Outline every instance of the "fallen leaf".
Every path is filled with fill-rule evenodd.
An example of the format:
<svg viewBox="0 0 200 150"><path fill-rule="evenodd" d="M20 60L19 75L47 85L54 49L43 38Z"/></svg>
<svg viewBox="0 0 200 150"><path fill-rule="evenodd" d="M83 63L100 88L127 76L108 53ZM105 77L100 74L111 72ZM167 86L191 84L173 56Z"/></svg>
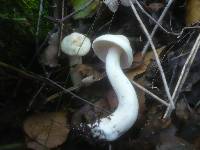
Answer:
<svg viewBox="0 0 200 150"><path fill-rule="evenodd" d="M28 148L34 149L36 150L40 150L41 147L52 148L54 148L64 143L68 136L69 131L70 131L68 122L66 117L66 113L62 112L53 112L51 113L43 113L34 115L28 118L24 121L24 125L23 127L26 134L28 136L27 143Z"/></svg>
<svg viewBox="0 0 200 150"><path fill-rule="evenodd" d="M200 1L198 0L187 0L186 13L186 25L189 26L194 24L200 21L200 12L199 14L200 10Z"/></svg>
<svg viewBox="0 0 200 150"><path fill-rule="evenodd" d="M135 54L134 57L134 61L133 66L137 66L135 67L134 67L130 69L129 68L126 74L129 79L132 80L137 76L142 74L145 73L146 70L148 66L154 58L154 56L153 51L150 51L145 54L144 59L143 57L141 53L141 52ZM160 47L162 48L157 49L158 56L160 54L165 47Z"/></svg>
<svg viewBox="0 0 200 150"><path fill-rule="evenodd" d="M74 70L74 71L79 73L82 78L82 83L87 85L95 82L100 80L104 77L104 73L101 73L96 70L92 67L88 65L84 64L79 64L81 65L77 65Z"/></svg>

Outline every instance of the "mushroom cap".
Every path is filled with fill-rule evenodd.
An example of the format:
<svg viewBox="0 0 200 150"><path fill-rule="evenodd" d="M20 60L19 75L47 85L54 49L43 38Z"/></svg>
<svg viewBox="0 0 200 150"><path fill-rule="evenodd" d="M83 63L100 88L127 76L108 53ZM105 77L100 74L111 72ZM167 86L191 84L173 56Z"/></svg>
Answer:
<svg viewBox="0 0 200 150"><path fill-rule="evenodd" d="M61 43L61 48L62 52L68 55L73 55L82 56L86 55L89 51L91 47L91 43L89 38L88 38L82 34L75 32L73 33L72 33L64 38Z"/></svg>
<svg viewBox="0 0 200 150"><path fill-rule="evenodd" d="M120 49L122 51L121 55L121 59L120 63L122 68L126 68L130 67L133 61L133 55L132 48L131 48L129 40L125 36L121 35L118 35L106 34L96 38L93 42L92 47L95 53L101 60L105 62L107 54L107 53L109 49L114 47Z"/></svg>

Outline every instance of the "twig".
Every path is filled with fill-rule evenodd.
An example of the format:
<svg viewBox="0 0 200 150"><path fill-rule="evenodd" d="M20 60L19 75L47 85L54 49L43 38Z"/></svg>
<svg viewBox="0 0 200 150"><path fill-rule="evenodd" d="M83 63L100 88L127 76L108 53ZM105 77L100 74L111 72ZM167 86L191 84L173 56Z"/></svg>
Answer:
<svg viewBox="0 0 200 150"><path fill-rule="evenodd" d="M108 148L108 150L112 150L112 147L111 143L109 143Z"/></svg>
<svg viewBox="0 0 200 150"><path fill-rule="evenodd" d="M147 94L153 97L154 99L155 97L155 100L159 101L159 102L168 107L170 105L168 103L160 98L156 95L151 92L136 82L132 80L130 80L132 84L139 88L139 89L143 91Z"/></svg>
<svg viewBox="0 0 200 150"><path fill-rule="evenodd" d="M61 47L60 44L61 46L61 42L63 35L63 26L64 26L63 22L60 22L60 30L59 39L58 52L57 56L60 56L61 52ZM62 0L62 7L61 20L63 19L64 15L65 1L66 0Z"/></svg>
<svg viewBox="0 0 200 150"><path fill-rule="evenodd" d="M40 93L42 91L46 84L44 83L42 83L42 85L40 87L33 96L29 103L28 107L27 107L26 111L30 111L31 108L35 100Z"/></svg>
<svg viewBox="0 0 200 150"><path fill-rule="evenodd" d="M164 72L159 59L156 49L150 36L147 30L140 17L132 1L130 0L129 1L129 2L134 13L142 28L145 34L148 39L153 50L153 51L155 58L156 61L161 75L163 82L165 90L166 93L171 105L172 109L174 109L175 108L171 95L169 91L169 89L166 79Z"/></svg>
<svg viewBox="0 0 200 150"><path fill-rule="evenodd" d="M42 48L52 34L54 30L53 28L53 30L49 32L43 42L37 50L31 60L27 67L28 70L32 64L37 56L38 56L39 53ZM29 105L27 109L28 112L31 108L32 106L32 105L37 97L43 89L44 88L46 84L44 83L42 83L40 87L33 96L29 103ZM21 84L22 80L19 80L17 88L19 88L20 84ZM46 72L46 71L43 65L42 66L43 70L46 75ZM49 76L49 74L47 74L48 78Z"/></svg>
<svg viewBox="0 0 200 150"><path fill-rule="evenodd" d="M46 18L54 22L63 22L68 19L80 12L90 6L95 0L91 0L88 2L79 9L62 18L63 19L56 19L52 17L48 16L46 16Z"/></svg>
<svg viewBox="0 0 200 150"><path fill-rule="evenodd" d="M179 78L176 85L173 93L172 98L174 102L175 104L179 96L181 90L189 73L191 67L197 53L200 46L200 34L199 34L191 51L183 67ZM165 113L163 118L165 118L170 117L170 116L172 112L172 110L168 107Z"/></svg>
<svg viewBox="0 0 200 150"><path fill-rule="evenodd" d="M41 18L43 11L43 0L40 0L40 4L39 8L38 19L37 23L36 34L35 33L36 37L36 52L38 48L38 39L40 27Z"/></svg>
<svg viewBox="0 0 200 150"><path fill-rule="evenodd" d="M29 73L23 70L17 68L13 66L0 61L0 67L3 67L14 71L21 74L22 75L26 77L30 78L44 82L49 85L55 87L59 88L59 89L63 90L64 93L69 94L78 99L81 100L86 103L92 106L109 114L111 113L110 111L106 110L105 109L95 105L96 104L94 104L83 98L82 98L76 94L71 91L68 90L54 81L52 80L37 74L31 73Z"/></svg>
<svg viewBox="0 0 200 150"><path fill-rule="evenodd" d="M195 26L187 27L182 28L181 32L177 34L179 34L179 36L177 38L181 36L185 30L194 29L200 29L200 26L198 25Z"/></svg>
<svg viewBox="0 0 200 150"><path fill-rule="evenodd" d="M27 111L31 111L30 110L35 100L40 93L46 85L44 82L43 82L40 87L35 93L29 103L28 108L27 106ZM47 74L47 78L48 78L52 75L50 74L51 73Z"/></svg>
<svg viewBox="0 0 200 150"><path fill-rule="evenodd" d="M159 26L162 30L168 34L176 35L176 36L180 34L178 33L171 32L166 30L168 29L166 29L158 22L147 12L146 12L139 2L136 0L135 1L136 3L142 12L148 17L157 25L158 25L158 28Z"/></svg>
<svg viewBox="0 0 200 150"><path fill-rule="evenodd" d="M109 26L112 22L112 20L111 20L107 22L100 27L99 28L97 31L97 33L104 29L105 27Z"/></svg>
<svg viewBox="0 0 200 150"><path fill-rule="evenodd" d="M25 149L26 145L23 143L9 143L11 144L1 145L0 144L0 149L3 150L12 150L21 149Z"/></svg>
<svg viewBox="0 0 200 150"><path fill-rule="evenodd" d="M145 92L147 94L151 96L161 103L166 106L169 106L169 104L165 101L156 95L145 88L136 82L132 80L130 80L130 82L141 90ZM56 98L64 93L63 91L56 93L50 96L46 99L46 102L48 102ZM74 86L67 89L67 90L72 91L77 89L78 88L82 87L82 85L78 85L80 86Z"/></svg>
<svg viewBox="0 0 200 150"><path fill-rule="evenodd" d="M47 98L45 103L47 103L60 96L64 94L64 92L62 91L60 92L58 92L52 95ZM74 86L67 89L69 91L73 91L81 87L79 86Z"/></svg>
<svg viewBox="0 0 200 150"><path fill-rule="evenodd" d="M158 22L160 25L167 12L174 0L169 0L169 1L162 13L159 18L157 22ZM146 52L150 44L150 41L148 41L144 47L142 51L142 55L144 55ZM158 26L158 24L156 24L153 29L150 36L152 39L157 30Z"/></svg>
<svg viewBox="0 0 200 150"><path fill-rule="evenodd" d="M40 46L38 46L38 42L39 28L41 18L43 7L42 8L42 4L41 2L40 4L39 15L36 34L36 39L35 43L36 51L30 61L26 67L26 69L29 69L32 65L34 61L44 46L48 40L49 38L53 33L57 27L56 26L49 32L48 33L46 37ZM18 90L22 82L22 78L21 80L17 81L15 91L15 95L17 94L17 90ZM42 2L42 0L40 1Z"/></svg>

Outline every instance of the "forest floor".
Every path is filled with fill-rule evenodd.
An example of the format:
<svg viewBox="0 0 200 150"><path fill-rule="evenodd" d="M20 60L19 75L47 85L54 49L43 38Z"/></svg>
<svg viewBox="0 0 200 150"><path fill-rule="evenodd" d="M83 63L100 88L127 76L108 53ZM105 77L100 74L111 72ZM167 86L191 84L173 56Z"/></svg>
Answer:
<svg viewBox="0 0 200 150"><path fill-rule="evenodd" d="M79 150L83 149L114 150L200 150L200 144L200 94L199 90L200 84L200 36L199 32L200 10L200 0L144 0L138 1L118 0L75 0L67 1L63 0L39 1L31 0L27 2L21 0L10 2L3 0L0 16L0 48L1 52L0 61L0 150L11 150L24 149L45 150L49 149L62 150ZM98 37L105 34L122 35L127 37L133 50L133 62L131 66L123 71L135 89L139 103L139 112L135 124L121 136L114 141L110 142L92 136L91 128L85 127L88 123L97 122L115 111L118 106L118 98L107 76L105 65L95 54L91 45L88 53L80 58L83 60L74 63L75 57L64 54L62 44L64 38L74 32L82 34L92 42ZM125 119L119 120L118 124L122 123Z"/></svg>

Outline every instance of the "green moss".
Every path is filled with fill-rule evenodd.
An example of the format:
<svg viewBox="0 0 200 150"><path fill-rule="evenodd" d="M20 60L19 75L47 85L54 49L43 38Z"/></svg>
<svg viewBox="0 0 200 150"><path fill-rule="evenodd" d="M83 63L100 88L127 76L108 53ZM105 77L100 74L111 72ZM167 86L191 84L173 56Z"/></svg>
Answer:
<svg viewBox="0 0 200 150"><path fill-rule="evenodd" d="M74 19L81 19L89 17L91 17L95 11L99 3L99 0L94 0L94 1L91 5L80 12L74 16ZM87 3L90 1L88 0L71 0L71 2L75 11L80 9L81 8Z"/></svg>
<svg viewBox="0 0 200 150"><path fill-rule="evenodd" d="M0 19L9 21L10 23L11 21L21 28L19 29L24 31L21 32L27 32L28 34L30 33L34 36L36 29L38 17L39 6L40 0L2 0L1 3L0 15ZM49 21L48 23L46 19L42 19L41 22L41 36L45 36L48 31L50 27ZM43 15L47 15L48 13L48 8L47 10L48 2L47 0L44 0L44 8Z"/></svg>
<svg viewBox="0 0 200 150"><path fill-rule="evenodd" d="M40 0L1 0L0 19L0 36L1 34L0 43L1 54L0 58L1 60L5 60L10 62L12 61L15 63L21 64L23 62L29 62L32 56L35 52L35 35L37 26L39 7ZM51 25L48 20L43 18L42 16L40 26L39 39L44 39L44 38L51 27ZM44 0L44 10L42 15L47 15L48 13L48 1Z"/></svg>

